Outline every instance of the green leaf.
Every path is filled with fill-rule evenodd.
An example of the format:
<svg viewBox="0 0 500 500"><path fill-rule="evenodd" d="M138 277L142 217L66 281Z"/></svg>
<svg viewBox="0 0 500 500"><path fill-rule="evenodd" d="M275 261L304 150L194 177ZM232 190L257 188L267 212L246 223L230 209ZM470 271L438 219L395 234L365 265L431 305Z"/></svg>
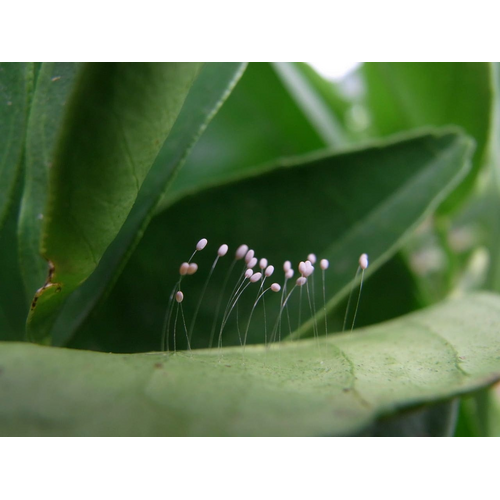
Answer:
<svg viewBox="0 0 500 500"><path fill-rule="evenodd" d="M323 83L320 76L313 77L314 71L310 68L306 69L306 65L302 66L296 63L281 62L272 64L280 76L288 89L320 135L326 144L333 147L337 147L348 143L348 135L341 121L330 104L332 103L333 85L331 93L327 94L327 87L320 84ZM324 98L328 95L328 101Z"/></svg>
<svg viewBox="0 0 500 500"><path fill-rule="evenodd" d="M21 167L30 94L33 86L33 63L0 63L0 230L4 222L12 199L17 177Z"/></svg>
<svg viewBox="0 0 500 500"><path fill-rule="evenodd" d="M198 347L208 347L225 276L237 246L245 242L256 250L258 257L266 257L277 269L272 279L282 283L282 262L288 259L296 263L312 252L329 259L331 264L326 276L326 292L330 308L338 304L348 293L355 274L359 255L365 251L371 256L367 277L389 259L416 225L431 212L468 170L472 147L469 138L450 132L436 132L334 154L326 153L290 159L274 166L266 173L204 191L182 200L154 219L101 312L86 324L75 345L108 351L133 352L158 349L167 300L178 276L178 266L190 256L200 237L207 237L210 245L195 257L200 270L184 282L184 308L189 328L205 280L220 244L227 243L231 249L229 256L222 259L208 286L193 333L193 344ZM258 307L249 330L249 342L262 343L265 337L263 307ZM273 326L279 301L278 294L267 294L265 300L269 330ZM239 343L235 312L230 319L223 338L224 345ZM243 327L257 290L242 295L240 313ZM297 291L290 301L293 330L298 326L299 295ZM322 310L321 272L314 282L317 308ZM310 316L305 295L302 302L302 321ZM302 331L302 336L312 332L309 322ZM232 276L233 282L241 271L240 263ZM181 335L177 342L185 346L185 336Z"/></svg>
<svg viewBox="0 0 500 500"><path fill-rule="evenodd" d="M30 112L26 142L24 190L21 205L19 224L19 251L25 289L30 301L38 289L43 285L47 277L48 269L47 261L40 254L42 223L47 199L49 172L53 162L55 146L60 135L66 104L74 87L76 76L80 65L76 63L42 63L39 69L36 88Z"/></svg>
<svg viewBox="0 0 500 500"><path fill-rule="evenodd" d="M61 135L58 139L50 174L47 205L43 217L41 254L49 263L49 273L46 283L35 296L28 320L28 335L33 340L47 342L48 332L54 320L54 314L68 294L85 281L97 266L105 250L114 239L127 218L147 174L176 119L192 84L202 67L201 63L86 63L79 74L65 112Z"/></svg>
<svg viewBox="0 0 500 500"><path fill-rule="evenodd" d="M367 102L372 118L375 135L384 136L422 126L458 125L476 140L477 148L472 169L447 206L451 208L470 192L483 162L491 126L494 100L492 68L489 63L366 63L360 68L366 84Z"/></svg>
<svg viewBox="0 0 500 500"><path fill-rule="evenodd" d="M425 404L441 401L472 392L500 380L500 339L497 326L500 321L500 297L490 294L477 294L350 334L332 336L319 342L308 340L275 344L268 351L262 346L195 351L174 354L162 353L135 354L131 355L96 353L23 344L1 344L0 351L0 434L5 435L259 435L347 435L364 433L378 418Z"/></svg>
<svg viewBox="0 0 500 500"><path fill-rule="evenodd" d="M60 345L66 343L75 330L86 317L105 292L114 285L116 279L133 250L140 240L163 193L183 164L191 149L196 142L240 78L245 68L245 63L206 63L192 87L183 107L169 137L163 146L143 185L129 217L116 238L107 250L93 275L68 299L55 326L54 333L54 342Z"/></svg>
<svg viewBox="0 0 500 500"><path fill-rule="evenodd" d="M491 263L490 263L486 286L488 290L496 291L500 291L500 232L498 221L500 214L500 205L499 201L500 193L500 63L493 63L493 70L495 94L495 101L492 138L490 145L490 160L488 178L484 180L486 187L483 192L479 194L475 204L471 204L473 209L479 207L479 213L473 214L487 236L485 243L490 254ZM472 208L468 207L469 213Z"/></svg>
<svg viewBox="0 0 500 500"><path fill-rule="evenodd" d="M495 387L481 390L474 394L463 398L460 405L460 414L455 435L462 437L500 437L500 400L497 386Z"/></svg>
<svg viewBox="0 0 500 500"><path fill-rule="evenodd" d="M242 175L247 171L260 167L265 169L270 162L274 162L279 158L300 154L323 148L326 144L321 135L296 101L294 96L288 92L283 82L272 65L268 63L250 63L240 81L222 108L194 148L189 158L165 196L158 208L158 213L184 196Z"/></svg>
<svg viewBox="0 0 500 500"><path fill-rule="evenodd" d="M335 121L339 120L344 130L348 135L349 140L353 139L349 133L351 128L347 125L346 118L350 111L353 103L349 101L334 82L327 80L314 70L309 64L301 62L292 63L295 69L300 75L301 79L306 82L309 87L312 88L317 97L329 111Z"/></svg>

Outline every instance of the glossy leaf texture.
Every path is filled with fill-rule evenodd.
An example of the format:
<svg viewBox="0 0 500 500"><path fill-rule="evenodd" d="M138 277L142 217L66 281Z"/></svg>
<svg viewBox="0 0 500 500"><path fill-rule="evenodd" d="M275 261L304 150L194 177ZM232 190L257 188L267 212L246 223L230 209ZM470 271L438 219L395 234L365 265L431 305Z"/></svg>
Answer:
<svg viewBox="0 0 500 500"><path fill-rule="evenodd" d="M325 153L291 159L274 166L266 173L210 189L182 200L154 219L109 298L100 311L80 332L75 346L109 351L134 352L158 349L169 294L177 280L179 265L189 258L197 241L204 236L209 240L208 247L194 257L200 268L196 275L187 277L183 283L185 315L194 346L203 347L217 345L220 329L215 326L217 305L224 287L223 283L237 246L244 243L255 249L257 258L266 257L276 268L275 274L266 283L283 283L282 263L288 259L296 264L311 252L330 260L330 269L325 273L327 306L330 310L346 297L355 274L359 255L365 251L371 256L367 277L392 256L404 239L423 218L427 216L468 171L472 150L471 141L460 134L444 131L403 138L398 141L383 142L337 154ZM265 298L267 324L264 319L264 307L257 307L249 330L249 343L265 342L266 330L270 332L276 320L279 298L277 294L268 293ZM304 290L301 320L299 324L299 294L297 290L290 301L291 328L285 327L284 337L311 316ZM228 256L222 258L210 281L199 311L196 325L191 323L207 276L214 260L218 246L225 243L231 248ZM258 290L258 286L242 295L239 311L240 322L244 331L249 311ZM235 310L222 335L223 345L236 345L239 341ZM315 281L316 308L322 309L321 273L318 266ZM223 297L223 311L228 300L227 296L243 267L239 262ZM312 334L312 324L307 322L300 330L301 335ZM185 336L179 329L178 345L186 345Z"/></svg>
<svg viewBox="0 0 500 500"><path fill-rule="evenodd" d="M46 283L35 295L28 320L28 335L32 340L47 341L49 329L54 319L54 313L69 293L87 279L97 266L104 252L122 227L136 199L142 184L158 153L170 132L192 84L202 67L202 63L86 63L79 73L67 104L50 171L46 209L43 214L41 245L42 256L49 262L49 272Z"/></svg>
<svg viewBox="0 0 500 500"><path fill-rule="evenodd" d="M372 134L385 136L402 131L424 126L456 125L461 127L476 140L477 148L472 169L460 187L446 203L446 207L452 208L466 195L471 192L476 177L483 163L487 144L491 131L494 98L492 66L488 63L365 63L360 70L366 86L366 103L372 122Z"/></svg>
<svg viewBox="0 0 500 500"><path fill-rule="evenodd" d="M184 163L191 149L231 92L245 70L245 63L206 63L192 87L171 133L159 153L145 180L130 214L121 230L106 252L93 275L68 299L54 328L54 343L64 345L102 297L113 285L135 247L140 240L164 192L170 185Z"/></svg>
<svg viewBox="0 0 500 500"><path fill-rule="evenodd" d="M33 91L34 77L33 63L0 63L0 229L1 229L12 201L16 180L21 169L27 117L31 92Z"/></svg>
<svg viewBox="0 0 500 500"><path fill-rule="evenodd" d="M500 298L492 294L477 294L443 304L396 320L343 335L331 336L318 342L313 339L277 344L268 349L263 346L248 346L244 352L241 347L177 353L109 354L71 350L23 344L4 344L0 350L0 434L5 435L72 435L267 436L314 436L363 434L379 418L407 409L448 399L474 391L500 380L500 339L497 326L500 320Z"/></svg>

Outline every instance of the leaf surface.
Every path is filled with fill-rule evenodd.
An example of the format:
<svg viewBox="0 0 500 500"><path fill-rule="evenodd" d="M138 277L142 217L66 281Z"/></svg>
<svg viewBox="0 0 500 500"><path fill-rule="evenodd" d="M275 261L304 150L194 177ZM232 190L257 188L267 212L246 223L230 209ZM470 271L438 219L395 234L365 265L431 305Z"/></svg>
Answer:
<svg viewBox="0 0 500 500"><path fill-rule="evenodd" d="M380 417L394 414L404 409L448 399L477 390L500 379L500 338L497 326L500 321L500 298L492 294L477 294L443 304L396 320L343 335L331 336L317 343L314 339L275 344L268 351L262 346L247 346L246 351L239 347L178 353L108 354L13 343L0 344L0 434L5 435L126 435L241 436L348 435L362 433Z"/></svg>

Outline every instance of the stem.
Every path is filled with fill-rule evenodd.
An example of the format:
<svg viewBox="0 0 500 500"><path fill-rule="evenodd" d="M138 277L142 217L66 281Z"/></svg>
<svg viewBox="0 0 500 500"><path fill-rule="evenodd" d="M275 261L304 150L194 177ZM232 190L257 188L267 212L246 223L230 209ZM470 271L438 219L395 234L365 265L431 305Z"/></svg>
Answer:
<svg viewBox="0 0 500 500"><path fill-rule="evenodd" d="M219 259L219 255L217 255L216 259L215 259L207 278L205 282L195 311L191 325L189 331L189 342L191 341L194 328L199 311L201 304L207 288L209 282L215 268Z"/></svg>
<svg viewBox="0 0 500 500"><path fill-rule="evenodd" d="M288 301L293 292L297 287L297 285L294 285L294 286L286 298L281 307L280 310L279 314L274 327L273 328L273 332L270 341L270 343L274 342L275 336L276 338L276 333L279 323L281 319L282 313L287 304Z"/></svg>
<svg viewBox="0 0 500 500"><path fill-rule="evenodd" d="M324 311L325 331L325 337L327 337L328 333L327 322L326 303L326 294L325 275L325 271L326 270L322 269L322 275L323 295L323 307Z"/></svg>
<svg viewBox="0 0 500 500"><path fill-rule="evenodd" d="M271 287L269 287L261 293L258 296L253 306L247 323L247 327L245 333L243 345L243 349L245 350L247 337L252 317L257 304L259 301L270 288ZM261 287L262 289L262 284Z"/></svg>
<svg viewBox="0 0 500 500"><path fill-rule="evenodd" d="M236 304L240 296L251 283L252 282L248 282L244 287L236 298L235 298L233 303L227 315L225 320L221 326L219 337L218 345L219 349L222 347L222 336L223 330L228 320L230 315Z"/></svg>
<svg viewBox="0 0 500 500"><path fill-rule="evenodd" d="M357 313L358 311L360 300L362 289L363 285L364 273L365 270L363 268L362 273L361 280L356 308L354 314L351 330L351 332L353 331Z"/></svg>
<svg viewBox="0 0 500 500"><path fill-rule="evenodd" d="M342 332L346 331L345 330L348 314L349 309L353 291L356 280L357 277L359 273L360 267L358 266L353 282L352 282L349 296L344 319Z"/></svg>
<svg viewBox="0 0 500 500"><path fill-rule="evenodd" d="M223 284L221 293L219 297L212 326L210 338L209 343L209 349L211 349L215 332L216 326L217 321L225 290L231 274L237 261L233 260L227 274Z"/></svg>
<svg viewBox="0 0 500 500"><path fill-rule="evenodd" d="M165 315L162 329L161 346L161 350L164 351L166 350L169 351L169 343L168 326L170 322L172 311L172 307L174 295L182 280L182 275L175 285L170 295Z"/></svg>

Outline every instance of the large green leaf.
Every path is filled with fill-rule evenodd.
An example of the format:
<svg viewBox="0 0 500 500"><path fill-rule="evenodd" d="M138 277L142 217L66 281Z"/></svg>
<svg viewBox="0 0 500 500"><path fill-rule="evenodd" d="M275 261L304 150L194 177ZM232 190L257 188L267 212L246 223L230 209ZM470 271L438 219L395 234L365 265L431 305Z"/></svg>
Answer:
<svg viewBox="0 0 500 500"><path fill-rule="evenodd" d="M32 340L47 341L49 329L54 320L54 313L67 295L88 278L98 264L104 252L122 227L136 199L144 179L175 122L191 86L203 65L199 63L86 63L79 73L65 111L61 133L58 139L50 172L48 197L42 224L41 252L50 267L46 283L35 295L28 320L28 334Z"/></svg>
<svg viewBox="0 0 500 500"><path fill-rule="evenodd" d="M30 112L26 143L24 188L19 223L19 251L25 289L29 300L45 282L48 270L47 261L40 255L42 224L47 199L49 172L53 162L55 146L59 137L67 102L74 87L76 76L80 65L76 63L42 63L38 72L37 83Z"/></svg>
<svg viewBox="0 0 500 500"><path fill-rule="evenodd" d="M347 295L357 267L357 259L363 251L370 255L369 275L393 255L403 239L446 195L468 171L472 147L469 138L450 132L437 132L390 142L384 142L338 154L325 153L292 159L275 166L269 172L208 190L182 200L154 219L100 314L88 322L75 345L111 351L134 352L158 349L167 299L178 275L178 266L190 256L197 241L202 237L208 238L209 246L195 257L200 271L184 281L186 322L191 322L206 277L220 244L227 243L231 249L228 257L224 257L212 277L199 312L197 326L193 328L193 344L199 347L208 347L217 305L227 270L238 245L245 243L255 248L258 257L265 257L277 268L273 280L283 282L282 263L286 258L296 263L312 252L330 259L331 265L326 275L326 292L331 309ZM264 341L263 307L258 307L249 330L249 338L252 343ZM225 345L238 343L235 314L231 316L223 341ZM266 294L269 329L275 320L279 296ZM245 320L257 290L244 294L241 299L240 317ZM298 325L299 295L297 291L290 302L293 330ZM316 302L321 310L321 273L316 273ZM308 306L304 295L302 320L308 317ZM302 334L306 334L311 325L306 323Z"/></svg>
<svg viewBox="0 0 500 500"><path fill-rule="evenodd" d="M367 101L375 135L385 136L390 134L423 126L438 126L454 124L461 127L477 141L477 147L473 168L450 202L450 207L471 191L483 161L491 126L494 100L492 68L489 63L366 63L360 68L366 84Z"/></svg>
<svg viewBox="0 0 500 500"><path fill-rule="evenodd" d="M260 166L264 169L270 162L274 162L279 158L300 154L323 148L328 143L323 140L320 132L309 119L300 105L290 93L272 65L268 63L250 63L241 80L193 150L189 158L157 209L161 211L186 194L235 178L247 171Z"/></svg>
<svg viewBox="0 0 500 500"><path fill-rule="evenodd" d="M34 70L32 63L0 63L0 229L1 229L11 201L17 176L21 166L30 94L33 87Z"/></svg>
<svg viewBox="0 0 500 500"><path fill-rule="evenodd" d="M396 413L401 410L450 398L477 390L500 379L500 337L497 326L500 321L500 300L497 295L477 294L387 323L320 341L308 340L276 344L267 350L262 346L241 347L177 353L157 353L124 355L97 353L23 344L1 344L0 351L0 434L8 435L342 435L363 433L379 417Z"/></svg>
<svg viewBox="0 0 500 500"><path fill-rule="evenodd" d="M113 284L133 250L141 238L164 192L184 162L192 147L216 113L240 78L245 68L244 63L206 63L192 87L171 134L163 146L143 185L129 217L116 238L107 250L95 272L68 300L55 326L54 339L56 344L64 344L102 296Z"/></svg>

